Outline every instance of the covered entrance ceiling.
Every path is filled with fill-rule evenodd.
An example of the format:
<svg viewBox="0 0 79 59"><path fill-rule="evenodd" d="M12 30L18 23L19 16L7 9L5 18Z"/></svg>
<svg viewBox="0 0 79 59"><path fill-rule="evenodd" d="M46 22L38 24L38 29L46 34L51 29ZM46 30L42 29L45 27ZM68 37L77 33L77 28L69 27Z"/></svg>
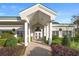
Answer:
<svg viewBox="0 0 79 59"><path fill-rule="evenodd" d="M50 16L49 16L44 13L40 11L36 11L36 12L28 16L26 16L30 19L30 23L31 25L40 24L44 26L45 25L50 21Z"/></svg>
<svg viewBox="0 0 79 59"><path fill-rule="evenodd" d="M36 12L31 14L28 16L27 17L31 20L29 22L32 29L35 29L37 27L43 28L43 26L44 26L48 23L50 22L50 16L49 16L44 13L40 11L36 11Z"/></svg>
<svg viewBox="0 0 79 59"><path fill-rule="evenodd" d="M46 7L44 7L44 6L40 4L36 4L36 5L21 12L20 15L22 20L26 20L30 25L31 29L36 29L34 28L38 27L42 28L50 22L50 21L55 19L56 13L55 12L51 10Z"/></svg>

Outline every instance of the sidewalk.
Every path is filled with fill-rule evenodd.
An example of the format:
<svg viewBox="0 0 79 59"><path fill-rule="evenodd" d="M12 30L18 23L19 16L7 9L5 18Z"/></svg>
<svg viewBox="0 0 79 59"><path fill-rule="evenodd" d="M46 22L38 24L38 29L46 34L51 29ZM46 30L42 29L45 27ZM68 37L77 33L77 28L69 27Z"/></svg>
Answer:
<svg viewBox="0 0 79 59"><path fill-rule="evenodd" d="M41 42L43 41L34 41L32 42L27 46L24 56L51 56L51 47L43 43Z"/></svg>

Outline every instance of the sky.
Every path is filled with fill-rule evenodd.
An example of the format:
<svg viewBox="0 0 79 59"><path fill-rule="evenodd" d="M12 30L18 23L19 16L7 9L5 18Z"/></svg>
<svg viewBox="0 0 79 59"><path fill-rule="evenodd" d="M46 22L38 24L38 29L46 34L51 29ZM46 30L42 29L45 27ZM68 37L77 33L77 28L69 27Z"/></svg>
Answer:
<svg viewBox="0 0 79 59"><path fill-rule="evenodd" d="M79 3L44 3L43 5L49 8L49 9L54 10L57 14L55 21L61 23L71 23L72 16L77 15L79 15ZM0 16L19 16L19 13L23 10L29 8L34 5L36 4L30 3L0 3Z"/></svg>

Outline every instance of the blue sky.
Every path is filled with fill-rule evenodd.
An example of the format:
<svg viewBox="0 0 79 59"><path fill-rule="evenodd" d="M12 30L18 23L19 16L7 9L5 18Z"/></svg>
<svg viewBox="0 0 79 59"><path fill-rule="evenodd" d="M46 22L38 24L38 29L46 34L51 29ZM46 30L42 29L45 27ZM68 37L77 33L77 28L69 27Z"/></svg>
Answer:
<svg viewBox="0 0 79 59"><path fill-rule="evenodd" d="M44 3L46 4L42 4L44 5L50 9L53 10L57 12L57 16L55 20L56 21L62 23L70 23L71 21L72 16L75 15L79 14L79 4L77 3L68 3L70 4L66 3ZM0 16L19 16L19 12L32 6L36 4L28 3L15 3L17 4L13 3L9 3L5 4L6 3L1 4L0 2Z"/></svg>

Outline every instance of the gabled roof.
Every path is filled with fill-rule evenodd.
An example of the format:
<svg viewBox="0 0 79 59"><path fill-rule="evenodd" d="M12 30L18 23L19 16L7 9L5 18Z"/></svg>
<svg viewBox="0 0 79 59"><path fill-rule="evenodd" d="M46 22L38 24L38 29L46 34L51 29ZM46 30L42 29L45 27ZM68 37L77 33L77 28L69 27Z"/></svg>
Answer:
<svg viewBox="0 0 79 59"><path fill-rule="evenodd" d="M25 13L25 16L29 15L37 11L39 11L43 12L48 15L52 17L54 14L56 17L56 12L46 7L41 4L37 4L29 8L24 10L21 12L20 11L20 15L24 15Z"/></svg>
<svg viewBox="0 0 79 59"><path fill-rule="evenodd" d="M33 8L39 7L44 9L51 13L55 14L56 16L56 12L55 11L50 9L45 6L44 6L41 4L37 4L27 9L25 9L20 12L25 12L27 10L27 11Z"/></svg>

